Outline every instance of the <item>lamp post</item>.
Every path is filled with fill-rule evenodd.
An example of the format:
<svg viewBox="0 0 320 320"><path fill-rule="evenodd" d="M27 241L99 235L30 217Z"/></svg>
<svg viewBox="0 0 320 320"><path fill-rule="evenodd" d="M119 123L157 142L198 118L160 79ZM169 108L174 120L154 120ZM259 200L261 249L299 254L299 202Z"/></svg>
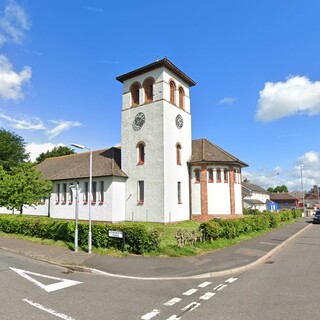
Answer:
<svg viewBox="0 0 320 320"><path fill-rule="evenodd" d="M91 220L91 206L92 198L91 200L92 194L92 149L89 148L82 145L76 144L72 144L70 145L80 149L85 149L90 151L89 171L89 198L88 196L89 204L89 223L88 242L88 253L90 254L92 251L92 239Z"/></svg>
<svg viewBox="0 0 320 320"><path fill-rule="evenodd" d="M78 221L79 203L79 184L77 180L76 183L76 187L75 185L71 185L72 193L75 189L76 193L75 198L75 223L76 221L75 228L75 238L74 242L75 252L78 252Z"/></svg>
<svg viewBox="0 0 320 320"><path fill-rule="evenodd" d="M303 169L304 165L300 165L300 171L301 187L302 195L303 211L303 215L305 218L306 214L305 207L304 195L303 180Z"/></svg>

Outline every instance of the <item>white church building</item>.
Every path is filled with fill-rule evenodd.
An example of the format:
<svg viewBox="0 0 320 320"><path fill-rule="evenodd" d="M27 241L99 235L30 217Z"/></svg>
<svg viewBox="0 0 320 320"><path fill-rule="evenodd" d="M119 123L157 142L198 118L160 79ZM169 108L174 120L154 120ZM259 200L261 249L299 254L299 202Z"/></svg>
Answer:
<svg viewBox="0 0 320 320"><path fill-rule="evenodd" d="M148 221L166 223L194 219L202 221L211 219L215 217L226 218L241 216L243 207L241 169L248 165L206 139L192 140L192 124L189 89L196 83L166 58L120 76L116 79L123 84L122 105L121 147L113 147L108 149L92 151L92 195L89 194L89 152L47 159L38 165L43 177L52 180L53 188L50 198L34 209L26 208L23 213L45 215L55 218L75 219L75 195L70 186L78 183L80 189L79 204L79 219L88 220L88 207L91 200L91 220L112 222L131 221Z"/></svg>

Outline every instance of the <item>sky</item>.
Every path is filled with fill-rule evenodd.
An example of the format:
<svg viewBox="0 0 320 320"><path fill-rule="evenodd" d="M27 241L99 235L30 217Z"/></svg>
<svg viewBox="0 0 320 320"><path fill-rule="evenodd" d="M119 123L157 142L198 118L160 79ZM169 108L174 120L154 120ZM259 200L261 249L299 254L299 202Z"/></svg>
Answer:
<svg viewBox="0 0 320 320"><path fill-rule="evenodd" d="M264 188L286 185L290 191L311 189L313 185L320 185L320 148L319 137L320 103L320 1L316 0L175 0L150 1L60 0L0 0L0 128L16 133L24 139L31 160L56 146L77 143L95 150L119 145L121 138L121 119L122 85L115 77L166 57L198 84L190 89L193 139L206 138L249 165L243 172L243 177Z"/></svg>

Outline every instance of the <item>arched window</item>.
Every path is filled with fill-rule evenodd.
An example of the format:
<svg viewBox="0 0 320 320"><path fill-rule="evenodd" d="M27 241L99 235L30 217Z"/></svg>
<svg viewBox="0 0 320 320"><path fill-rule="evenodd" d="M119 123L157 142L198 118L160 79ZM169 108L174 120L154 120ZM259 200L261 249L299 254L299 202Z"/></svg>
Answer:
<svg viewBox="0 0 320 320"><path fill-rule="evenodd" d="M183 109L184 109L184 91L182 87L179 87L179 107Z"/></svg>
<svg viewBox="0 0 320 320"><path fill-rule="evenodd" d="M222 174L221 169L217 169L216 173L217 175L217 183L221 183L221 172Z"/></svg>
<svg viewBox="0 0 320 320"><path fill-rule="evenodd" d="M195 177L195 183L200 183L200 170L199 169L195 169L194 171Z"/></svg>
<svg viewBox="0 0 320 320"><path fill-rule="evenodd" d="M174 82L174 81L171 80L169 84L170 84L170 102L173 104L175 104L175 96L176 86Z"/></svg>
<svg viewBox="0 0 320 320"><path fill-rule="evenodd" d="M141 86L140 83L136 82L132 84L130 88L131 96L131 106L133 107L139 105L139 91Z"/></svg>
<svg viewBox="0 0 320 320"><path fill-rule="evenodd" d="M153 87L155 80L153 78L149 77L144 81L143 85L145 97L145 103L152 102L153 100Z"/></svg>
<svg viewBox="0 0 320 320"><path fill-rule="evenodd" d="M180 143L177 143L176 146L176 159L177 165L181 165L181 150L182 148Z"/></svg>
<svg viewBox="0 0 320 320"><path fill-rule="evenodd" d="M143 142L139 142L137 145L138 161L136 162L140 165L144 164L145 158L145 144Z"/></svg>
<svg viewBox="0 0 320 320"><path fill-rule="evenodd" d="M228 175L228 169L224 169L224 182L227 183L228 183L229 180Z"/></svg>
<svg viewBox="0 0 320 320"><path fill-rule="evenodd" d="M209 168L211 169L208 169L208 181L209 183L213 183L214 179L213 174L213 169Z"/></svg>

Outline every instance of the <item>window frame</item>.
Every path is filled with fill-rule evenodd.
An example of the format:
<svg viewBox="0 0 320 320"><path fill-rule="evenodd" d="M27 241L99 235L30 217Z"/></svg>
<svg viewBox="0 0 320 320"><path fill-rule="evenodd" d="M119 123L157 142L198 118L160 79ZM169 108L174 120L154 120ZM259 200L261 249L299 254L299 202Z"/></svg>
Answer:
<svg viewBox="0 0 320 320"><path fill-rule="evenodd" d="M155 82L154 78L150 77L149 77L145 79L143 83L144 93L144 102L147 103L153 102L153 98L154 94L153 95L154 89L153 91L154 87L153 87Z"/></svg>
<svg viewBox="0 0 320 320"><path fill-rule="evenodd" d="M180 142L176 143L176 163L177 165L181 165L181 151L182 147L180 143L178 143Z"/></svg>
<svg viewBox="0 0 320 320"><path fill-rule="evenodd" d="M144 204L145 193L144 192L144 180L139 180L137 185L138 189L137 196L137 200L138 204Z"/></svg>
<svg viewBox="0 0 320 320"><path fill-rule="evenodd" d="M145 162L145 146L146 146L144 142L143 141L139 141L141 142L138 142L136 147L137 149L137 164L139 165L143 165Z"/></svg>
<svg viewBox="0 0 320 320"><path fill-rule="evenodd" d="M175 95L176 91L176 85L174 81L172 80L169 81L170 91L170 103L175 104L176 104L176 99Z"/></svg>
<svg viewBox="0 0 320 320"><path fill-rule="evenodd" d="M201 182L201 178L200 169L196 168L198 169L194 169L194 171L195 183L199 183Z"/></svg>
<svg viewBox="0 0 320 320"><path fill-rule="evenodd" d="M179 108L184 109L184 99L185 93L183 87L179 86Z"/></svg>
<svg viewBox="0 0 320 320"><path fill-rule="evenodd" d="M139 105L140 103L140 92L141 84L139 82L135 82L130 86L131 102L131 107L135 107Z"/></svg>

